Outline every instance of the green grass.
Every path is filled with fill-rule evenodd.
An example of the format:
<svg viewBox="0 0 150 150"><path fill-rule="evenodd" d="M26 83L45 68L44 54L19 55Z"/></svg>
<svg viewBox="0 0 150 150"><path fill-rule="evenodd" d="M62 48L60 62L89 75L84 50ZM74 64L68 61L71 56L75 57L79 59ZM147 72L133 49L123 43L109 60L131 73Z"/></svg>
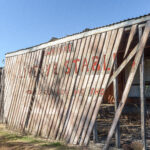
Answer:
<svg viewBox="0 0 150 150"><path fill-rule="evenodd" d="M6 129L5 126L0 124L0 150L6 149L10 150L13 149L18 150L22 149L31 150L63 150L79 150L79 148L74 147L70 147L66 145L65 144L60 142L56 142L52 141L52 142L45 140L44 139L31 136L27 135L22 135L18 133L14 132L11 131Z"/></svg>
<svg viewBox="0 0 150 150"><path fill-rule="evenodd" d="M63 146L61 143L57 142L55 143L46 143L41 145L46 147L50 146L55 146L53 147Z"/></svg>

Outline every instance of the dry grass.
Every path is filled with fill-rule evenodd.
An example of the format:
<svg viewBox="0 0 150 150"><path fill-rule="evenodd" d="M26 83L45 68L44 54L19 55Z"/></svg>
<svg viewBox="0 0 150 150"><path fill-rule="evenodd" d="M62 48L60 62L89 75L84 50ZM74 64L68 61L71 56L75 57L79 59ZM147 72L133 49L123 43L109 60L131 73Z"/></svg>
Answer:
<svg viewBox="0 0 150 150"><path fill-rule="evenodd" d="M6 129L4 125L0 124L0 150L81 150L81 148L68 146L63 143L57 142L50 142L46 140L38 138L36 138L32 136L25 136L18 133L14 132L11 131Z"/></svg>

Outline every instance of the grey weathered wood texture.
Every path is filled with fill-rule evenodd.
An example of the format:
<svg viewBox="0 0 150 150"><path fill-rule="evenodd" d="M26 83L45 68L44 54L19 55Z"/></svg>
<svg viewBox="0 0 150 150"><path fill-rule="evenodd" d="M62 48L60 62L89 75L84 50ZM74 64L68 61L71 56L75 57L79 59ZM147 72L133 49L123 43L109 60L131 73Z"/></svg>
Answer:
<svg viewBox="0 0 150 150"><path fill-rule="evenodd" d="M113 81L114 79L115 98L117 103L117 76L135 56L135 65L132 69L125 89L123 93L122 100L116 111L115 119L108 137L105 149L107 149L117 124L120 116L137 69L149 32L149 23L146 24L146 27L141 39L130 52L130 47L136 33L137 26L144 23L148 19L147 17L140 22L140 19L123 23L99 30L90 31L84 34L81 34L67 38L62 39L56 42L52 42L51 44L44 44L35 48L21 51L6 55L6 63L5 94L4 99L5 105L4 116L9 128L52 139L63 140L69 143L74 144L87 145L89 141L96 119L100 107L106 90ZM125 49L125 57L119 66L115 65L115 68L113 72L113 67L116 60L120 45L123 39L122 38L126 31L125 30L126 26L129 28L130 32Z"/></svg>
<svg viewBox="0 0 150 150"><path fill-rule="evenodd" d="M110 141L112 137L117 124L120 116L124 107L125 103L127 99L127 97L129 93L134 77L140 62L144 49L146 43L149 35L150 29L150 22L149 20L146 24L143 34L139 43L138 50L138 51L135 57L132 68L131 69L127 82L123 93L122 98L115 115L110 131L109 131L106 143L103 149L105 150L108 149Z"/></svg>
<svg viewBox="0 0 150 150"><path fill-rule="evenodd" d="M4 121L4 89L5 84L4 80L5 82L4 68L0 68L0 123L3 123Z"/></svg>
<svg viewBox="0 0 150 150"><path fill-rule="evenodd" d="M115 112L117 110L119 101L118 98L118 93L119 95L118 90L118 78L116 77L113 82L113 88L115 103ZM116 142L116 147L119 148L120 148L120 124L118 120L118 123L116 127L115 136L116 140L115 138ZM113 73L114 71L115 73L117 66L117 57L114 63Z"/></svg>
<svg viewBox="0 0 150 150"><path fill-rule="evenodd" d="M139 69L140 73L140 91L141 107L141 134L143 145L143 149L146 150L146 108L145 93L145 85L144 70L144 51L141 58L141 60ZM142 34L142 28L139 27L139 41L141 40Z"/></svg>

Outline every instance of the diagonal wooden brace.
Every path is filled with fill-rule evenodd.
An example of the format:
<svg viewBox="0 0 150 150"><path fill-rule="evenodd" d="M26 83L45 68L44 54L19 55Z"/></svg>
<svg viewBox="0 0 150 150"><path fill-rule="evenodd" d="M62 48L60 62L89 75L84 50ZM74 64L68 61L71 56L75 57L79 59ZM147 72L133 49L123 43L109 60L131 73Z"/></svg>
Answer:
<svg viewBox="0 0 150 150"><path fill-rule="evenodd" d="M138 49L139 49L135 57L134 62L131 69L126 85L123 93L121 101L115 114L115 116L112 124L111 127L110 131L109 131L105 146L104 146L103 150L107 150L109 148L109 144L111 139L113 135L117 124L123 109L127 99L131 86L135 76L137 70L143 53L144 49L145 46L149 35L150 29L150 22L149 20L146 24L144 32L140 42L139 45Z"/></svg>

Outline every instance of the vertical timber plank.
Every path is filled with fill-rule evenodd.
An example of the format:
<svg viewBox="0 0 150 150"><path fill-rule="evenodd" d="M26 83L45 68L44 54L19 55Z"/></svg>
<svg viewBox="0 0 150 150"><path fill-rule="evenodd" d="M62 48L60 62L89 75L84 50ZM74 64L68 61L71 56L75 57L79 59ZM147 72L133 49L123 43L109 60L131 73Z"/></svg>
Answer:
<svg viewBox="0 0 150 150"><path fill-rule="evenodd" d="M36 135L37 133L39 122L38 124L38 119L39 119L41 114L43 110L42 102L44 104L45 99L41 98L42 96L42 95L46 94L45 87L46 87L45 84L46 83L45 80L46 82L44 75L42 74L42 70L45 65L46 61L45 57L44 55L41 69L41 72L39 76L39 81L37 86L37 90L35 94L35 98L33 108L34 106L32 114L31 128L30 126L31 129L30 129L32 133L32 134ZM56 54L55 60L53 64L55 65L58 61L59 55L58 50L58 46L56 46L54 50L54 51L58 52ZM41 91L41 95L38 95L39 91Z"/></svg>
<svg viewBox="0 0 150 150"><path fill-rule="evenodd" d="M113 88L115 103L115 112L116 112L118 105L118 77L116 77L113 82ZM115 138L116 142L116 147L119 148L120 148L120 128L119 121L116 128ZM114 66L113 71L115 72L117 68L117 56L114 63Z"/></svg>
<svg viewBox="0 0 150 150"><path fill-rule="evenodd" d="M29 77L28 82L29 80L29 85L27 87L27 91L25 95L25 97L24 97L26 102L24 106L24 110L21 125L22 123L23 131L29 131L28 129L29 121L31 117L30 114L31 116L31 110L32 112L31 107L33 106L34 96L34 91L36 87L37 81L38 80L37 77L39 70L40 63L42 58L42 50L39 50L30 54L33 54L33 60L31 64L29 64ZM30 91L32 92L27 92Z"/></svg>
<svg viewBox="0 0 150 150"><path fill-rule="evenodd" d="M91 53L91 49L95 38L95 36L94 34L91 38L89 35L89 38L88 36L85 44L84 49L80 62L81 64L77 75L76 82L74 86L74 89L72 97L72 102L71 113L70 120L71 124L69 125L71 129L71 127L73 127L74 116L72 116L76 114L74 113L77 112L76 104L78 99L75 98L78 96L79 96L79 90L80 92L81 87L84 77L86 70L85 66L83 70L83 68L82 65L86 57L87 64L88 62L89 56L86 55L89 53ZM65 120L63 118L62 122L64 126L65 123ZM76 92L77 90L78 92ZM62 129L61 130L62 132Z"/></svg>
<svg viewBox="0 0 150 150"><path fill-rule="evenodd" d="M54 84L53 82L52 88L55 94L51 95L52 104L51 105L51 111L49 113L51 114L51 118L49 119L48 128L49 126L48 131L48 136L51 138L53 138L53 134L52 133L54 130L53 126L52 126L56 111L55 112L56 108L54 107L58 107L58 98L60 93L59 93L58 89L62 84L63 82L63 86L64 92L66 87L65 76L66 78L65 71L65 66L66 60L68 60L70 56L70 52L68 52L69 44L70 43L65 43L65 44L62 50L61 51L62 55L59 56L61 56L59 62L57 69L57 75L55 75ZM55 124L54 125L55 127Z"/></svg>
<svg viewBox="0 0 150 150"><path fill-rule="evenodd" d="M83 125L83 122L79 120L86 119L81 117L85 117L84 113L86 103L88 102L86 101L90 101L90 95L89 97L90 91L90 90L93 86L94 88L97 81L99 75L96 75L95 72L100 69L98 69L99 67L98 68L99 62L99 60L102 60L103 55L104 57L105 51L102 50L107 47L107 43L106 41L109 41L111 34L111 32L108 32L106 36L106 39L108 39L104 42L105 38L105 34L106 33L102 34L102 38L100 39L100 43L98 49L98 53L95 55L98 56L97 65L96 63L95 70L93 67L93 71L91 70L90 74L87 74L84 82L88 81L87 82L87 84L85 86L86 91L85 92L83 97L80 97L80 102L82 99L82 102L80 106L79 113L77 117L77 119L74 126L75 126L73 131L72 132L71 141L69 142L71 142L75 139L74 143L76 144L77 141L76 140L78 136L79 135L80 135L82 128L82 126L80 129L81 122ZM69 133L66 132L66 137Z"/></svg>
<svg viewBox="0 0 150 150"><path fill-rule="evenodd" d="M114 61L116 57L120 44L124 30L124 28L122 28L118 29L118 31L117 36L115 40L114 45L111 46L111 42L109 45L109 49L108 50L112 48L112 54L110 58L113 61L109 61L108 63L109 57L108 53L107 52L106 59L106 69L104 70L105 72L106 73L104 78L101 77L101 75L99 81L100 83L102 79L103 79L103 81L102 85L98 88L96 89L101 89L101 91L97 98L95 107L94 108L94 104L92 104L90 108L89 113L91 116L91 112L92 108L94 110L92 114L91 121L90 119L89 125L87 130L87 134L86 132L84 140L84 145L87 145L88 144L90 135L95 121L101 104L102 102L105 91L110 77L112 68L113 68ZM92 103L95 103L95 99L91 101L93 102ZM89 121L90 117L89 119L88 117L86 121ZM83 144L81 140L80 143L81 144ZM96 85L99 85L99 83L98 84ZM107 73L106 71L107 69Z"/></svg>
<svg viewBox="0 0 150 150"><path fill-rule="evenodd" d="M84 66L83 70L82 71L82 75L80 80L79 85L77 89L79 92L74 96L76 96L75 99L74 109L70 117L70 121L68 124L68 128L69 128L68 133L67 141L72 140L73 142L73 139L74 135L72 134L75 127L75 123L78 115L78 113L80 109L81 104L85 89L86 86L88 81L88 78L93 68L92 67L92 59L95 58L99 42L100 38L100 34L96 34L98 35L95 35L95 38L91 40L87 53L86 59L87 63L87 66ZM84 61L82 64L86 65L85 64ZM83 93L82 91L83 89ZM70 140L69 138L70 136ZM70 125L69 124L70 122ZM69 127L70 126L70 129Z"/></svg>
<svg viewBox="0 0 150 150"><path fill-rule="evenodd" d="M56 90L55 92L55 88L56 86L60 86L61 82L64 80L64 77L62 77L63 73L64 66L67 55L67 43L64 43L57 53L58 56L59 54L60 60L59 58L58 64L56 69L57 75L54 71L53 69L53 73L52 71L53 75L51 87L51 92L48 98L50 101L49 109L48 110L48 114L49 114L48 118L45 118L46 123L45 127L43 126L45 134L44 136L49 137L49 134L52 129L51 127L50 127L53 120L54 114L53 115L54 109L53 111L54 107L54 106L56 102L56 100L58 96L57 94L58 94ZM60 74L62 78L58 78L60 77Z"/></svg>
<svg viewBox="0 0 150 150"><path fill-rule="evenodd" d="M29 93L32 94L32 91L30 89L30 85L33 78L32 73L31 75L32 69L31 69L33 66L34 62L37 57L36 53L32 52L33 53L29 53L28 56L26 64L25 69L26 70L24 75L25 85L22 95L22 101L23 103L21 107L20 117L18 118L20 118L19 121L20 119L19 124L19 129L22 131L24 131L24 126L23 124L25 120L25 112L27 108L26 107L28 101L27 97Z"/></svg>
<svg viewBox="0 0 150 150"><path fill-rule="evenodd" d="M22 64L21 60L23 56L24 55L21 55L17 56L13 56L16 57L16 61L14 65L15 65L14 68L15 71L12 73L13 78L12 81L13 82L12 87L8 90L10 90L9 93L10 91L9 95L10 93L9 97L9 101L11 102L9 111L8 116L9 125L12 130L13 126L13 120L14 122L13 118L15 111L14 107L15 109L16 100L14 96L14 95L16 91L18 80L20 74L21 62ZM11 87L11 84L10 85Z"/></svg>
<svg viewBox="0 0 150 150"><path fill-rule="evenodd" d="M78 42L80 43L81 41L79 40L77 43L77 40L76 39L73 43L72 48L72 52L70 53L72 53L70 57L70 61L68 65L68 69L69 67L70 69L68 73L66 73L66 79L64 80L66 80L65 84L66 82L65 87L66 85L65 89L66 91L65 93L62 97L62 99L66 99L67 96L70 89L70 85L72 78L72 74L71 69L73 66L73 61L75 58L76 53L77 53L76 49L77 45ZM60 104L58 100L60 99L58 98L55 100L57 101L57 105L58 105L55 111L56 112L55 115L53 123L52 128L55 131L55 124L56 126L57 119L59 115L60 105L58 104ZM53 132L54 133L49 133L53 135L51 136L54 138L56 138L56 135L57 133L52 130L50 131ZM60 87L59 85L58 90L61 90L61 86ZM66 106L68 102L69 102L67 99ZM68 110L64 110L64 114L65 112L66 111Z"/></svg>
<svg viewBox="0 0 150 150"><path fill-rule="evenodd" d="M47 76L47 84L46 88L48 92L47 96L46 94L45 96L47 107L46 105L45 115L43 116L43 120L41 125L40 126L38 130L39 130L38 133L39 134L43 137L46 137L47 133L46 130L48 127L48 121L50 117L49 111L50 109L51 104L51 100L50 97L52 88L51 88L53 83L54 69L53 71L55 59L57 54L57 52L54 47L50 47L52 48L48 50L49 51L45 53L45 57L47 57L47 74L46 72ZM43 93L44 92L40 93L43 94ZM61 46L60 47L61 49Z"/></svg>
<svg viewBox="0 0 150 150"><path fill-rule="evenodd" d="M57 82L61 84L57 85L55 91L58 92L58 97L57 95L55 98L55 103L52 114L53 114L52 120L50 122L49 126L51 129L50 133L49 134L50 137L54 139L55 139L54 134L55 134L54 131L57 120L57 118L55 114L58 112L59 106L58 108L59 98L58 99L59 95L59 91L58 91L60 87L63 92L64 90L64 94L68 93L67 92L67 86L69 75L70 74L65 72L68 72L65 70L69 67L71 67L69 66L73 63L70 64L70 62L74 59L74 55L75 51L74 53L72 46L73 43L76 48L76 41L72 41L74 42L68 43L67 47L66 51L67 49L67 53L66 58L64 63L62 62L61 62L65 67L63 69L62 75L59 75L58 77L58 81L59 81L61 82ZM62 104L60 109L62 109L63 105ZM62 88L61 87L61 85L63 85ZM61 64L60 65L61 67ZM66 67L67 65L67 68Z"/></svg>
<svg viewBox="0 0 150 150"><path fill-rule="evenodd" d="M7 72L5 80L6 85L5 88L4 104L4 115L5 123L8 124L9 120L8 122L9 118L8 120L9 116L9 110L10 112L12 102L10 98L10 94L11 90L10 90L12 87L14 82L13 77L14 77L14 73L13 73L15 69L16 66L14 65L16 62L17 57L10 57L5 59L9 60L8 61L8 65L7 63L8 67Z"/></svg>
<svg viewBox="0 0 150 150"><path fill-rule="evenodd" d="M28 70L29 64L31 64L33 59L32 56L32 54L31 53L27 53L25 62L24 63L23 69L23 73L21 77L22 79L22 88L18 97L19 101L21 101L20 103L18 115L17 118L18 116L17 120L18 118L18 124L17 122L18 126L17 124L18 127L17 128L21 131L22 131L21 120L23 118L21 118L24 108L25 102L26 100L24 98L24 93L28 91L26 91L26 86L28 82L27 77L29 72Z"/></svg>
<svg viewBox="0 0 150 150"><path fill-rule="evenodd" d="M5 110L5 109L7 105L5 107L6 102L7 104L7 99L6 98L7 94L6 94L8 89L9 81L10 76L9 73L11 67L9 66L11 66L10 63L10 58L6 58L5 63L5 85L4 92L5 90L4 99L4 121L6 124Z"/></svg>
<svg viewBox="0 0 150 150"><path fill-rule="evenodd" d="M51 79L51 73L50 69L52 68L52 62L51 64L52 60L54 51L54 49L51 49L49 46L49 48L45 50L44 58L45 60L45 65L43 66L41 75L44 74L43 77L45 76L44 81L43 79L43 84L39 90L38 92L37 90L37 95L38 95L42 98L40 98L42 102L41 106L40 107L42 110L43 108L43 111L41 110L43 112L39 113L39 116L37 120L38 121L40 122L35 124L37 124L36 131L37 132L36 135L40 135L41 137L41 128L44 121L44 118L47 117L46 111L47 111L48 108L49 110L48 105L49 99L47 97L50 93L51 88L49 83ZM43 102L44 100L44 104ZM44 61L43 62L44 64ZM43 105L45 106L42 106Z"/></svg>
<svg viewBox="0 0 150 150"><path fill-rule="evenodd" d="M34 123L30 121L32 120L33 122L33 115L35 115L36 106L35 108L34 106L36 102L35 100L35 96L37 89L39 81L40 71L41 73L41 68L43 63L44 51L46 49L41 49L37 51L36 51L34 55L36 55L35 59L34 60L33 66L31 66L31 69L30 74L32 81L31 79L31 84L29 88L30 91L31 89L31 94L27 93L27 104L26 106L24 115L25 119L23 123L24 128L24 132L25 131L32 133L32 128L31 123Z"/></svg>
<svg viewBox="0 0 150 150"><path fill-rule="evenodd" d="M32 118L32 123L30 131L31 131L33 135L38 135L39 122L41 118L41 116L44 110L44 106L42 105L45 105L46 101L45 95L46 96L48 94L47 90L48 78L47 69L49 69L49 66L47 65L49 60L49 58L47 54L48 54L50 49L49 47L44 50L44 55L42 65L40 70L39 81L37 87L36 94L35 92L35 97L34 106L33 106L35 111L34 112Z"/></svg>
<svg viewBox="0 0 150 150"><path fill-rule="evenodd" d="M86 38L85 38L78 40L75 56L73 61L74 63L74 59L76 61L75 70L71 70L73 71L73 76L71 79L72 79L70 83L70 89L68 94L67 95L67 99L66 99L69 103L71 100L72 94L74 87L77 76L77 73L74 72L78 67L79 69L79 62L77 62L81 59L82 55L86 40ZM59 129L61 123L63 111L63 107L62 110L61 107L62 103L64 107L65 102L63 93L62 95L61 93L59 100L60 102L58 108L59 112L58 115L58 119L56 123L56 125L54 129L54 137L59 138L59 137L61 133L61 131ZM60 87L60 90L64 88Z"/></svg>
<svg viewBox="0 0 150 150"><path fill-rule="evenodd" d="M25 57L29 54L23 54L22 57L21 62L22 62L20 67L19 72L18 80L16 84L17 84L17 87L15 88L15 92L13 96L13 97L16 101L14 110L15 110L13 117L13 127L16 131L18 129L19 125L18 114L19 116L19 109L21 108L20 106L21 100L19 96L20 96L20 92L21 94L22 95L21 91L22 92L23 85L22 82L23 84L23 79L22 77L24 73L24 67L26 63L26 60L29 58Z"/></svg>
<svg viewBox="0 0 150 150"><path fill-rule="evenodd" d="M93 123L92 121L92 126L90 123L89 125L90 119L92 116L92 114L94 109L98 111L97 112L99 111L98 105L95 106L96 102L98 97L102 97L103 90L105 89L105 85L103 88L103 82L108 79L105 77L108 76L110 74L111 68L110 66L108 70L108 67L107 66L112 63L110 63L110 62L115 51L114 51L113 47L116 40L116 38L118 30L113 30L111 36L110 41L108 43L107 48L107 52L105 56L104 54L103 61L103 68L102 68L99 76L98 81L94 90L94 94L92 96L91 101L89 106L89 104L86 106L88 111L87 116L85 120L85 122L81 136L80 143L81 146L84 142L85 136L86 138L86 133L88 129L88 125L92 127L92 130L94 125L94 124L96 120L96 118L95 119ZM97 114L93 114L96 116L94 117L97 117ZM101 101L99 100L98 100L99 102ZM93 108L96 107L98 108Z"/></svg>
<svg viewBox="0 0 150 150"><path fill-rule="evenodd" d="M97 59L99 58L103 45L103 44L105 37L105 33L102 33L98 48L98 49L95 55L93 50L92 52L93 52L91 57L92 59L92 56ZM93 67L91 68L93 69L88 71L90 72L86 74L83 82L82 89L86 89L87 83L88 82L92 83L91 82L87 80L89 80L89 75L90 75L92 70L97 70L96 69L97 65L97 61L95 61L93 66L91 66L89 67ZM67 135L66 127L67 127L68 121L69 119L68 118L69 116L70 118L69 112L68 115L67 119L66 120L62 136L63 137L66 139L65 135ZM80 96L79 94L79 102L77 107L81 106L82 102L82 97L83 99L84 93L87 91L83 92ZM79 112L80 112L79 110L78 114L79 116ZM76 128L76 126L73 127ZM89 64L87 65L89 66ZM92 76L94 76L93 74Z"/></svg>
<svg viewBox="0 0 150 150"><path fill-rule="evenodd" d="M130 35L129 36L127 45L125 50L124 57L126 57L126 55L127 55L132 41L136 32L137 26L137 24L133 25L131 28Z"/></svg>
<svg viewBox="0 0 150 150"><path fill-rule="evenodd" d="M139 69L140 73L140 92L141 108L141 134L143 145L143 150L146 150L146 115L145 111L146 113L146 109L145 94L145 85L144 70L144 51L143 53L140 64L140 71ZM142 29L143 28L139 27L139 41L141 40L142 34Z"/></svg>

